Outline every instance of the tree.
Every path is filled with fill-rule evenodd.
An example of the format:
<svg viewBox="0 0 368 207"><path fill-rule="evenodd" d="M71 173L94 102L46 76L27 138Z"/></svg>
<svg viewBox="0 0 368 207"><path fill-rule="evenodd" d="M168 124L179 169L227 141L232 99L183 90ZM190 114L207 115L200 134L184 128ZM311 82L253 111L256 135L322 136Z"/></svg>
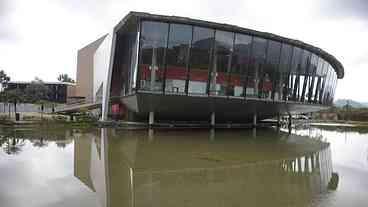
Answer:
<svg viewBox="0 0 368 207"><path fill-rule="evenodd" d="M61 82L71 83L75 83L75 81L70 77L66 74L59 74L58 78L57 79Z"/></svg>
<svg viewBox="0 0 368 207"><path fill-rule="evenodd" d="M49 89L48 88L43 82L42 80L36 77L35 80L30 83L26 88L24 92L25 92L25 101L31 103L35 103L39 102L43 100L48 100Z"/></svg>
<svg viewBox="0 0 368 207"><path fill-rule="evenodd" d="M25 141L24 139L20 139L15 137L5 137L7 138L2 138L2 140L0 143L0 147L2 147L5 153L10 155L13 154L19 154L22 150L22 149L25 145Z"/></svg>
<svg viewBox="0 0 368 207"><path fill-rule="evenodd" d="M5 93L7 98L7 102L13 103L14 105L14 113L18 112L17 111L17 103L21 103L24 102L25 98L24 93L19 89L18 88L14 89L5 91Z"/></svg>
<svg viewBox="0 0 368 207"><path fill-rule="evenodd" d="M4 89L9 81L10 81L10 77L8 76L7 75L3 70L0 70L0 79L1 89Z"/></svg>
<svg viewBox="0 0 368 207"><path fill-rule="evenodd" d="M7 103L7 96L4 92L4 88L6 88L7 84L10 80L10 77L2 70L0 70L0 86L1 84L0 91L0 101L3 102L4 110L5 113L5 103Z"/></svg>

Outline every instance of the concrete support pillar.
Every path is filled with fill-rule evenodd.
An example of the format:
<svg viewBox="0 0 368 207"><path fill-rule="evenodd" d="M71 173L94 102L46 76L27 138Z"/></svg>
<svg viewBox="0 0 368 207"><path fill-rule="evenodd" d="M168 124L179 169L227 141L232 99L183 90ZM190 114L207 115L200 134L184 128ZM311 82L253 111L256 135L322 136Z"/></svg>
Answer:
<svg viewBox="0 0 368 207"><path fill-rule="evenodd" d="M154 123L154 112L149 112L149 125L151 128Z"/></svg>
<svg viewBox="0 0 368 207"><path fill-rule="evenodd" d="M300 156L299 158L297 158L298 172L299 173L303 172L302 171L302 164Z"/></svg>
<svg viewBox="0 0 368 207"><path fill-rule="evenodd" d="M292 117L293 116L289 115L288 122L288 127L289 133L291 133L292 125Z"/></svg>
<svg viewBox="0 0 368 207"><path fill-rule="evenodd" d="M281 121L280 114L277 114L277 127L279 128L281 124Z"/></svg>
<svg viewBox="0 0 368 207"><path fill-rule="evenodd" d="M309 155L305 156L305 161L304 165L305 163L304 171L305 173L309 173L310 172L309 169L309 156L307 156Z"/></svg>
<svg viewBox="0 0 368 207"><path fill-rule="evenodd" d="M257 113L254 113L253 118L253 127L256 128L257 126Z"/></svg>
<svg viewBox="0 0 368 207"><path fill-rule="evenodd" d="M212 112L211 115L211 123L210 123L212 128L216 127L215 126L215 112Z"/></svg>
<svg viewBox="0 0 368 207"><path fill-rule="evenodd" d="M154 130L153 129L149 129L148 132L148 138L149 142L153 142L154 138Z"/></svg>
<svg viewBox="0 0 368 207"><path fill-rule="evenodd" d="M210 141L214 141L215 139L215 131L216 130L212 129L210 131Z"/></svg>

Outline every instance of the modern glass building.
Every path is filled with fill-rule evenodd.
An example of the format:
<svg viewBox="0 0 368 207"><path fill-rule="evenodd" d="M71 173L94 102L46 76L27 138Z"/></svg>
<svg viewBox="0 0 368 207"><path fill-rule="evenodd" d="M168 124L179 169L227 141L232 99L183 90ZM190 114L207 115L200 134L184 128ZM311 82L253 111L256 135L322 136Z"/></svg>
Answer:
<svg viewBox="0 0 368 207"><path fill-rule="evenodd" d="M147 120L150 115L152 119L163 121L208 121L215 116L218 123L237 122L249 122L255 115L260 119L272 117L278 114L294 114L318 111L332 105L336 88L337 80L344 78L344 69L341 63L334 57L321 49L305 43L276 35L235 26L173 16L152 15L147 13L131 12L114 28L111 43L111 53L103 103L103 119L111 117L133 121L142 120Z"/></svg>

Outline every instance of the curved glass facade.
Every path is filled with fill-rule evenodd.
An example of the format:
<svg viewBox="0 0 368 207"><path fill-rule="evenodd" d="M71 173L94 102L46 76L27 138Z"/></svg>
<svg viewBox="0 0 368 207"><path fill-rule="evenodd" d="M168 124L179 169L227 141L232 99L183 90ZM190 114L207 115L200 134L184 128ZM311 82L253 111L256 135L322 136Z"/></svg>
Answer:
<svg viewBox="0 0 368 207"><path fill-rule="evenodd" d="M165 22L149 21L143 20L140 25L139 56L137 83L136 89L142 91L169 94L193 95L251 99L258 99L274 101L291 101L312 104L330 105L333 101L337 80L337 74L331 65L321 57L305 49L282 42L250 35L191 25Z"/></svg>

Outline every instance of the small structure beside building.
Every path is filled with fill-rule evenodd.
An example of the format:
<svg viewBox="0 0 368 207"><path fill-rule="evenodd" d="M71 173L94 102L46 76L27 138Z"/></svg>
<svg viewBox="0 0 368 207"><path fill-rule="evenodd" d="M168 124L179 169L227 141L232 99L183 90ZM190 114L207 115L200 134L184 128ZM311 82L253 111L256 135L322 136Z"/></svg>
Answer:
<svg viewBox="0 0 368 207"><path fill-rule="evenodd" d="M59 82L43 82L43 83L48 89L48 97L47 101L61 103L66 103L75 96L76 87L75 84L71 83ZM12 81L7 83L7 87L6 90L21 89L19 90L23 91L33 82L27 81Z"/></svg>

